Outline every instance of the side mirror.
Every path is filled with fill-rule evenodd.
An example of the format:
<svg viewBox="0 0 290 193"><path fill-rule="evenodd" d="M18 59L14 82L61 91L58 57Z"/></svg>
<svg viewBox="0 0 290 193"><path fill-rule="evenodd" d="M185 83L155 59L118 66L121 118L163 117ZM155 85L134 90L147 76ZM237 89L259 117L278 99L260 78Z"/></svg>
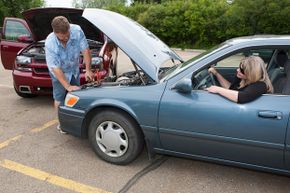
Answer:
<svg viewBox="0 0 290 193"><path fill-rule="evenodd" d="M25 35L21 35L17 37L17 41L24 43L32 43L33 41L33 39L29 36Z"/></svg>
<svg viewBox="0 0 290 193"><path fill-rule="evenodd" d="M171 89L174 89L178 91L178 92L185 93L191 93L192 89L192 81L188 78L184 78L186 79L183 79L176 83Z"/></svg>

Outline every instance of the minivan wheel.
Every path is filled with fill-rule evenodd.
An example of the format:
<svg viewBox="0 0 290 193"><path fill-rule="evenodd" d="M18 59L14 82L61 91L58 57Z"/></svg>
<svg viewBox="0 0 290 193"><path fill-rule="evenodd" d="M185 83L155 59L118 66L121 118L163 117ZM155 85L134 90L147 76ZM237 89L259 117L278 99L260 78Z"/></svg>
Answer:
<svg viewBox="0 0 290 193"><path fill-rule="evenodd" d="M144 145L144 141L143 136L139 127L132 118L125 114L118 111L108 110L104 110L94 116L89 126L89 132L88 134L90 143L96 154L102 159L108 162L120 165L124 165L129 163L133 161L140 153Z"/></svg>

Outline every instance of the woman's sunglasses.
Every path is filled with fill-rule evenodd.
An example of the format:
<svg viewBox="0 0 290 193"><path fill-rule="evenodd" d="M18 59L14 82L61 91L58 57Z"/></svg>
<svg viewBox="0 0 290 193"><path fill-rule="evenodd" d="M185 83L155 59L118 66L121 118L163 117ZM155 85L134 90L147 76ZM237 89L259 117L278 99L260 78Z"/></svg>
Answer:
<svg viewBox="0 0 290 193"><path fill-rule="evenodd" d="M244 70L241 66L241 63L239 66L239 71L243 74L244 74Z"/></svg>

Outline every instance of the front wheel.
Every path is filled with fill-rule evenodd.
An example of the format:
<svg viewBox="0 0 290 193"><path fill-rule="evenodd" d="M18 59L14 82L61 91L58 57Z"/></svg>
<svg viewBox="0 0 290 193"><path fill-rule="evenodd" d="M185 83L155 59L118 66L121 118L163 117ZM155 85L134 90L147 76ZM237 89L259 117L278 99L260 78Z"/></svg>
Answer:
<svg viewBox="0 0 290 193"><path fill-rule="evenodd" d="M131 117L124 113L118 111L108 110L104 110L94 116L89 126L89 140L95 152L99 157L108 162L116 164L123 165L127 164L133 161L140 153L144 145L144 141L143 136L139 127Z"/></svg>

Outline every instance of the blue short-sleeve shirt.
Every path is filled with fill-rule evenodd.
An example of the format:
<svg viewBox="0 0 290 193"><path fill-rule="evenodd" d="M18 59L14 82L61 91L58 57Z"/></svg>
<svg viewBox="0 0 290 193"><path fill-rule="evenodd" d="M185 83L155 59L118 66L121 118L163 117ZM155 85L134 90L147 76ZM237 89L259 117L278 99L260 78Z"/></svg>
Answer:
<svg viewBox="0 0 290 193"><path fill-rule="evenodd" d="M54 32L50 33L47 37L45 43L46 62L51 75L53 79L57 79L51 69L56 67L61 69L69 82L70 82L73 75L76 79L79 75L79 62L80 52L88 48L88 44L85 36L82 30L79 25L70 24L70 37L65 48L63 46L54 33Z"/></svg>

